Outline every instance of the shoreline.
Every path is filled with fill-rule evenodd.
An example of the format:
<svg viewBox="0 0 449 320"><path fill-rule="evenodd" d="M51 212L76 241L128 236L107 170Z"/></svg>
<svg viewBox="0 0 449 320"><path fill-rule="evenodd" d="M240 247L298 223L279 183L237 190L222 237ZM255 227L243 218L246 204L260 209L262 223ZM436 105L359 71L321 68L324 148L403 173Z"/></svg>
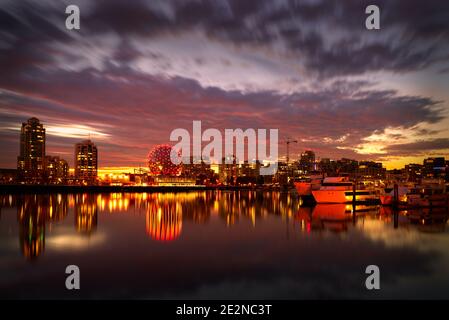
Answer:
<svg viewBox="0 0 449 320"><path fill-rule="evenodd" d="M169 192L180 192L203 191L217 190L232 191L246 190L261 191L291 191L288 189L273 188L248 186L204 186L200 185L196 186L89 186L67 185L0 185L0 194L34 193L104 193L127 192L146 193Z"/></svg>

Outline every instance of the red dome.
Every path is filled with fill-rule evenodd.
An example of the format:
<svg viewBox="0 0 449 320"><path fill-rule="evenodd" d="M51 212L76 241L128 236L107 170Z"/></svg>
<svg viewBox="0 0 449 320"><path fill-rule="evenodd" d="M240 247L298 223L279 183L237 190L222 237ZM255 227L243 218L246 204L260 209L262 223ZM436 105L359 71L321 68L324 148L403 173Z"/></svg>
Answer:
<svg viewBox="0 0 449 320"><path fill-rule="evenodd" d="M179 175L182 166L172 163L170 155L173 148L169 145L155 145L148 155L148 162L150 174L155 175L159 175L174 176Z"/></svg>

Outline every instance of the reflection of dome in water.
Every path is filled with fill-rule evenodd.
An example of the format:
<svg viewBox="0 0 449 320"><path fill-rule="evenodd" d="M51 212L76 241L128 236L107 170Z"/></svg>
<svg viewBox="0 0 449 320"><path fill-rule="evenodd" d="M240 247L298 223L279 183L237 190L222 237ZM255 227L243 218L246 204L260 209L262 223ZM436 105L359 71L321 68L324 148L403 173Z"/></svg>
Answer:
<svg viewBox="0 0 449 320"><path fill-rule="evenodd" d="M171 241L176 239L180 236L182 227L182 213L180 207L177 203L167 203L159 204L155 203L155 204L149 207L146 217L146 231L149 236L154 239L160 241Z"/></svg>
<svg viewBox="0 0 449 320"><path fill-rule="evenodd" d="M182 166L172 163L170 155L172 150L172 147L168 145L155 145L148 155L148 160L149 170L152 175L162 175L175 176L179 174Z"/></svg>

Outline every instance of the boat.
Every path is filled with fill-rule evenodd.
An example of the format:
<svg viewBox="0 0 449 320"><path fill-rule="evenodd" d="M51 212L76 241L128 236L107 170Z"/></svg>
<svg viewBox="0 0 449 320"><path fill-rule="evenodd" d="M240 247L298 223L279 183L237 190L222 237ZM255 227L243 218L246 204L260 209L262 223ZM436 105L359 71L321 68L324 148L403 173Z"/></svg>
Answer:
<svg viewBox="0 0 449 320"><path fill-rule="evenodd" d="M321 174L313 174L311 175L306 177L300 178L294 181L294 184L297 191L300 196L312 196L312 190L318 190L320 187L322 183L323 179L323 175Z"/></svg>
<svg viewBox="0 0 449 320"><path fill-rule="evenodd" d="M323 175L321 174L313 174L307 177L300 178L294 181L294 185L297 191L298 195L305 198L309 197L312 198L312 190L318 190L321 186L323 179Z"/></svg>
<svg viewBox="0 0 449 320"><path fill-rule="evenodd" d="M407 218L411 224L418 226L418 230L422 232L433 233L437 233L444 232L449 216L447 210L444 208L422 208L418 209L412 209L408 210Z"/></svg>
<svg viewBox="0 0 449 320"><path fill-rule="evenodd" d="M410 191L407 195L407 206L412 208L416 208L436 207L448 207L449 203L449 195L445 192L445 188L443 186L434 184L424 184L422 185L418 185Z"/></svg>
<svg viewBox="0 0 449 320"><path fill-rule="evenodd" d="M394 188L386 188L381 191L383 191L380 195L380 201L382 205L387 206L393 205L394 199L394 192L395 194ZM407 201L407 195L410 191L408 187L399 185L397 190L398 194L398 202L401 204L405 204Z"/></svg>
<svg viewBox="0 0 449 320"><path fill-rule="evenodd" d="M354 183L349 180L349 177L345 176L339 177L325 177L319 189L311 191L314 198L317 203L350 203L354 201L358 203L373 202L373 203L379 200L380 190L372 188L370 189L356 185L354 189Z"/></svg>

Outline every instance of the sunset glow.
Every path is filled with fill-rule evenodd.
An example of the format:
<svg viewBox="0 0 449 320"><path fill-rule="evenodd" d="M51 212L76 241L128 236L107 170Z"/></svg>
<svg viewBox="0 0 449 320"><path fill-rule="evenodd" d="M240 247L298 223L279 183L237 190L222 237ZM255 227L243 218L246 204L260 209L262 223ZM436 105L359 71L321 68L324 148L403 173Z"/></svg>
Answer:
<svg viewBox="0 0 449 320"><path fill-rule="evenodd" d="M80 34L61 30L58 19L49 18L55 8L40 6L35 25L31 28L25 18L18 19L14 13L32 11L33 5L24 8L18 3L5 6L4 13L20 27L19 31L5 38L0 63L3 73L0 83L0 148L5 151L0 157L0 167L14 168L19 146L17 140L20 123L33 116L38 116L47 129L47 148L50 153L63 155L72 166L72 147L77 141L90 138L95 141L101 150L98 167L137 167L145 165L148 152L154 145L169 143L170 132L177 128L189 129L193 120L202 120L206 128L278 128L282 137L290 136L300 142L291 146L291 155L296 158L303 150L314 149L319 158L347 158L383 161L390 167L400 166L409 158L421 162L425 157L449 155L449 124L448 63L435 44L446 47L444 28L434 28L434 34L428 35L414 24L416 17L401 17L404 11L386 3L383 10L397 17L397 28L385 27L382 32L370 33L347 23L364 7L344 4L337 22L326 17L322 12L336 13L332 4L309 4L311 10L316 12L316 19L307 19L301 4L292 10L273 1L252 2L244 12L234 3L212 15L207 5L188 3L198 15L193 19L183 20L183 6L175 2L145 6L137 4L126 8L112 0L106 12L116 12L124 18L121 24L107 15L96 19L86 16ZM88 12L104 12L104 4L98 3L89 7ZM35 39L22 48L20 39L26 36ZM55 34L45 35L47 23L55 27ZM286 150L281 148L280 157L285 158ZM395 43L395 50L391 53L390 43ZM218 21L230 21L225 26ZM236 31L231 25L240 26Z"/></svg>

